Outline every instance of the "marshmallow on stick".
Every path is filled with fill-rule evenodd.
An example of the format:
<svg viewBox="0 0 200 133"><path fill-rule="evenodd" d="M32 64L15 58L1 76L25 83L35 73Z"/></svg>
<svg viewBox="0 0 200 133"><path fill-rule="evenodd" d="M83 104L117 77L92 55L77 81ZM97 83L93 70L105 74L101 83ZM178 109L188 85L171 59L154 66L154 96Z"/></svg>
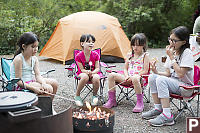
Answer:
<svg viewBox="0 0 200 133"><path fill-rule="evenodd" d="M89 62L90 69L92 72L91 67L92 65L92 61Z"/></svg>
<svg viewBox="0 0 200 133"><path fill-rule="evenodd" d="M153 57L152 60L152 62L153 60L156 64L158 61L157 57Z"/></svg>

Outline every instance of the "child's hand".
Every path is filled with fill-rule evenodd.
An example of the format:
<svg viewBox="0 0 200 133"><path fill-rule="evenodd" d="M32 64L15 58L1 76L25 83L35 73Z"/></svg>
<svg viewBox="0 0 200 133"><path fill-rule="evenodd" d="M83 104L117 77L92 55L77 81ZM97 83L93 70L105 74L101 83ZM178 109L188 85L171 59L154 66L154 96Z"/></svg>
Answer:
<svg viewBox="0 0 200 133"><path fill-rule="evenodd" d="M93 74L92 73L90 70L89 70L88 69L86 73L88 76Z"/></svg>
<svg viewBox="0 0 200 133"><path fill-rule="evenodd" d="M151 63L150 61L151 70L155 73L157 73L156 65L156 61L152 61Z"/></svg>
<svg viewBox="0 0 200 133"><path fill-rule="evenodd" d="M44 83L42 85L42 90L47 92L50 93L51 93L49 90L49 85Z"/></svg>
<svg viewBox="0 0 200 133"><path fill-rule="evenodd" d="M93 76L91 71L89 70L88 69L87 73L90 79L92 79Z"/></svg>
<svg viewBox="0 0 200 133"><path fill-rule="evenodd" d="M170 58L171 59L173 57L174 47L175 46L169 45L167 46L166 47L166 53Z"/></svg>
<svg viewBox="0 0 200 133"><path fill-rule="evenodd" d="M39 95L44 94L44 90L41 89L43 88L38 87L34 87L33 89L34 93L39 94Z"/></svg>
<svg viewBox="0 0 200 133"><path fill-rule="evenodd" d="M158 61L159 60L155 57L153 58L152 58L151 62L156 64Z"/></svg>

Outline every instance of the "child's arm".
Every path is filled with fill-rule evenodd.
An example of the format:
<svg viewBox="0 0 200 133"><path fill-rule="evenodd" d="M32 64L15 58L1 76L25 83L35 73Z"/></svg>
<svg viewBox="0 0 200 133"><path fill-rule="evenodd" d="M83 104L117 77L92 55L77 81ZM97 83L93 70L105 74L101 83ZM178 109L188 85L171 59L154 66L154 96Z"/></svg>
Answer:
<svg viewBox="0 0 200 133"><path fill-rule="evenodd" d="M35 75L36 81L42 84L46 84L46 82L40 74L39 66L39 62L37 58L36 59L36 60L34 68Z"/></svg>
<svg viewBox="0 0 200 133"><path fill-rule="evenodd" d="M125 64L124 70L124 74L126 78L129 77L128 72L129 63L128 65L128 59L126 59Z"/></svg>
<svg viewBox="0 0 200 133"><path fill-rule="evenodd" d="M165 76L170 77L171 73L170 75L170 70L168 68L163 72L157 72L158 75L162 75Z"/></svg>
<svg viewBox="0 0 200 133"><path fill-rule="evenodd" d="M156 67L155 63L156 65L156 61L155 60L151 62L150 61L151 69L153 72L154 73L160 75L167 76L168 78L171 74L170 75L170 71L171 70L167 69L163 72L161 72L157 71Z"/></svg>
<svg viewBox="0 0 200 133"><path fill-rule="evenodd" d="M18 56L16 56L13 61L14 66L15 70L15 78L20 78L21 79L22 75L22 59ZM23 88L23 84L21 80L19 82L18 80L17 85L21 87L22 88Z"/></svg>
<svg viewBox="0 0 200 133"><path fill-rule="evenodd" d="M146 54L144 58L144 69L141 71L139 73L140 77L142 75L148 74L149 70L150 65L149 67L150 61L148 54Z"/></svg>
<svg viewBox="0 0 200 133"><path fill-rule="evenodd" d="M89 74L89 70L85 70L82 64L83 63L77 62L78 65L82 73L84 73Z"/></svg>
<svg viewBox="0 0 200 133"><path fill-rule="evenodd" d="M46 91L50 93L48 88L49 88L47 84L46 83L45 79L41 76L39 68L39 62L37 58L38 57L34 57L36 58L36 60L34 68L35 75L36 81L40 83L42 87L38 89L40 89L42 91Z"/></svg>
<svg viewBox="0 0 200 133"><path fill-rule="evenodd" d="M92 72L92 74L97 74L99 71L99 61L96 61L95 64L95 68Z"/></svg>

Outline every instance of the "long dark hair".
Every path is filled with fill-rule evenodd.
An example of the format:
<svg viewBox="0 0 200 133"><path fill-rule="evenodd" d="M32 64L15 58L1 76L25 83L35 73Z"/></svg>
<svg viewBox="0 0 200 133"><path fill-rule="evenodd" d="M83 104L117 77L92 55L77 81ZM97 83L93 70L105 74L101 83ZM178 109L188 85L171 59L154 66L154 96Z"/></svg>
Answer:
<svg viewBox="0 0 200 133"><path fill-rule="evenodd" d="M182 54L186 48L190 48L189 40L190 34L188 29L186 29L188 28L184 26L180 26L178 27L177 27L173 29L172 30L170 34L173 34L182 41L186 41L186 43L180 47L179 54L181 55L179 56L180 58Z"/></svg>
<svg viewBox="0 0 200 133"><path fill-rule="evenodd" d="M22 35L21 36L18 41L17 43L18 47L19 47L14 56L14 57L19 54L25 49L22 48L22 44L23 44L27 46L36 42L37 40L39 43L39 40L36 34L35 34L31 32L27 32Z"/></svg>
<svg viewBox="0 0 200 133"><path fill-rule="evenodd" d="M147 49L147 39L144 33L137 33L133 36L132 36L130 45L131 45L132 52L132 56L130 58L134 56L134 52L132 48L132 46L135 46L137 41L139 46L143 46L143 49L145 53Z"/></svg>

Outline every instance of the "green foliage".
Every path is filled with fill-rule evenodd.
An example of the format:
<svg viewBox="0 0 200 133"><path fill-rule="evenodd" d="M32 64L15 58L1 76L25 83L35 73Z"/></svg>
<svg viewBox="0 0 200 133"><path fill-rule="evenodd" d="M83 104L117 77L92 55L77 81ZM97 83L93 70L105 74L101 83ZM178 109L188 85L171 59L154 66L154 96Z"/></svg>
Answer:
<svg viewBox="0 0 200 133"><path fill-rule="evenodd" d="M167 44L167 37L169 34L170 30L180 25L184 25L188 27L192 31L193 24L192 17L193 14L196 9L199 2L198 0L131 0L66 0L18 0L14 1L12 0L0 0L0 54L9 54L14 52L16 48L16 43L19 36L25 32L31 31L37 34L40 38L40 44L42 48L48 40L53 32L56 25L59 19L70 14L81 11L90 10L100 11L116 17L118 18L125 32L129 38L137 32L144 32L148 38L149 42L149 47L165 47Z"/></svg>

